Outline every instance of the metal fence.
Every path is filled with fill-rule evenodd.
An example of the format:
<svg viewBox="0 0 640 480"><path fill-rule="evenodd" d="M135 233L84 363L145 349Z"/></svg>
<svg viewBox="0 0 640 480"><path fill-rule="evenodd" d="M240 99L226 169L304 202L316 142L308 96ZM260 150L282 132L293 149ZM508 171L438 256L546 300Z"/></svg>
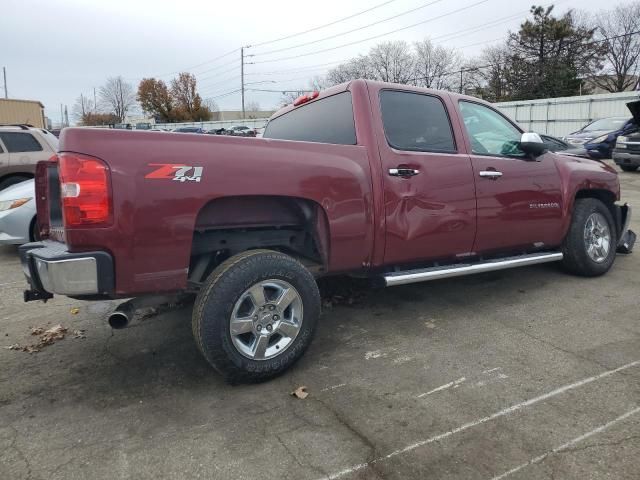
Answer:
<svg viewBox="0 0 640 480"><path fill-rule="evenodd" d="M195 122L175 123L156 123L154 128L167 129L173 130L182 127L199 127L206 130L224 128L228 128L235 125L241 125L256 128L263 128L266 124L269 118L261 118L257 119L232 120L214 121Z"/></svg>
<svg viewBox="0 0 640 480"><path fill-rule="evenodd" d="M583 126L596 119L615 116L630 117L630 113L626 106L628 102L640 99L640 92L623 92L619 93L587 95L573 97L564 97L534 100L503 102L495 104L499 109L526 129L537 132L557 136L562 136L578 130Z"/></svg>

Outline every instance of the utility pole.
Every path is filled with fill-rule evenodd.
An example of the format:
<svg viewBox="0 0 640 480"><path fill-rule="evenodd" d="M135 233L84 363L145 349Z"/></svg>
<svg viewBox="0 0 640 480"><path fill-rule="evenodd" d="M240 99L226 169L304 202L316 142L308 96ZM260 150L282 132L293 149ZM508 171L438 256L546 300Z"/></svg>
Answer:
<svg viewBox="0 0 640 480"><path fill-rule="evenodd" d="M61 102L60 107L60 125L61 129L64 128L64 122L63 109L63 105Z"/></svg>
<svg viewBox="0 0 640 480"><path fill-rule="evenodd" d="M242 117L244 120L245 116L245 93L244 70L244 48L246 47L241 47L241 91L242 113Z"/></svg>
<svg viewBox="0 0 640 480"><path fill-rule="evenodd" d="M8 99L7 80L6 79L6 67L3 66L4 87L4 91L5 99Z"/></svg>
<svg viewBox="0 0 640 480"><path fill-rule="evenodd" d="M94 102L93 108L93 112L94 114L97 110L96 93L96 89L94 86L93 90Z"/></svg>
<svg viewBox="0 0 640 480"><path fill-rule="evenodd" d="M69 126L68 111L66 104L64 109L65 119L65 125L68 126Z"/></svg>
<svg viewBox="0 0 640 480"><path fill-rule="evenodd" d="M462 94L463 92L463 69L461 69L460 72L460 82L459 93Z"/></svg>

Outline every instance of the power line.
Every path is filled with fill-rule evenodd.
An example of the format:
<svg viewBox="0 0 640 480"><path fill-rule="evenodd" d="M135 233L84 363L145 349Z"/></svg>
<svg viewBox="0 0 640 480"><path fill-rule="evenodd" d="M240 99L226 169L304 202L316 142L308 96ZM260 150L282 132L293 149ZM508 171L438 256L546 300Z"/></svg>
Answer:
<svg viewBox="0 0 640 480"><path fill-rule="evenodd" d="M222 64L205 71L197 73L197 75L201 75L215 71L220 69L221 68L237 63L237 59L232 61ZM229 71L239 68L239 66L237 66L233 68L226 71ZM216 75L218 75L225 72L217 72Z"/></svg>
<svg viewBox="0 0 640 480"><path fill-rule="evenodd" d="M481 0L472 4L420 22L384 33L363 39L332 47L314 51L308 53L274 59L251 62L246 63L253 64L270 63L275 62L299 58L342 48L382 37L418 26L462 11L467 10L478 5L488 2L490 0Z"/></svg>
<svg viewBox="0 0 640 480"><path fill-rule="evenodd" d="M351 15L320 26L314 27L310 29L300 32L275 39L251 45L247 47L258 47L288 39L325 28L350 19L379 8L397 0L389 0L364 10Z"/></svg>
<svg viewBox="0 0 640 480"><path fill-rule="evenodd" d="M443 1L444 0L435 0L403 12L377 21L354 29L343 32L319 39L296 45L268 51L255 53L253 56L267 55L293 49L299 48L313 44L336 38L369 28L376 25L386 22L417 11Z"/></svg>
<svg viewBox="0 0 640 480"><path fill-rule="evenodd" d="M241 91L241 89L237 89L232 91L231 91L217 95L212 97L208 97L209 99L213 99L225 97L230 95L233 94L237 93Z"/></svg>
<svg viewBox="0 0 640 480"><path fill-rule="evenodd" d="M292 73L296 73L309 70L318 70L325 66L338 64L344 62L344 60L339 60L341 61L336 61L313 65L303 68L298 67L289 69L285 69L276 71L258 72L251 72L245 74L247 75L276 75Z"/></svg>
<svg viewBox="0 0 640 480"><path fill-rule="evenodd" d="M236 75L236 76L222 80L218 82L215 82L211 84L207 84L201 85L198 87L200 91L209 90L218 86L218 85L230 83L241 78L240 75Z"/></svg>
<svg viewBox="0 0 640 480"><path fill-rule="evenodd" d="M165 77L186 71L189 71L200 67L207 64L212 63L216 61L226 57L240 50L237 48L214 58L201 63L194 66L189 67L176 71L164 74L158 75L156 77Z"/></svg>
<svg viewBox="0 0 640 480"><path fill-rule="evenodd" d="M219 78L220 76L230 72L237 71L235 70L241 69L239 65L235 66L235 67L225 70L221 72L217 72L216 74L204 77L199 77L197 76L201 74L196 75L199 81L204 81L213 78Z"/></svg>

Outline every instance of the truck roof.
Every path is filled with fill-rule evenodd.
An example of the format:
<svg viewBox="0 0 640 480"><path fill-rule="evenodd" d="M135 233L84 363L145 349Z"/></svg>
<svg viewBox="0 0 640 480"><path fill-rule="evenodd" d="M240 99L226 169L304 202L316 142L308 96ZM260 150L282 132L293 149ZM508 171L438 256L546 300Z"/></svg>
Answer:
<svg viewBox="0 0 640 480"><path fill-rule="evenodd" d="M352 84L361 82L370 85L374 85L383 88L390 88L423 93L429 93L437 95L441 95L445 93L451 97L455 101L464 99L480 103L484 103L489 105L489 103L478 98L449 91L431 89L417 86L372 80L360 79L356 79L333 86L319 92L317 97L300 105L306 105L341 92L348 90ZM298 107L291 104L289 104L276 111L270 118L270 120L278 117Z"/></svg>

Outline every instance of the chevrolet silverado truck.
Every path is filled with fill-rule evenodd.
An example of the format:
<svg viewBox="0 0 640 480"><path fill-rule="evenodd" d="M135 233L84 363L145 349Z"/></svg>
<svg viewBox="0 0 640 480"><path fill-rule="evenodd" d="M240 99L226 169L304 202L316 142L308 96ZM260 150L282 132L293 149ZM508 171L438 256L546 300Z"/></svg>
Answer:
<svg viewBox="0 0 640 480"><path fill-rule="evenodd" d="M38 218L42 241L21 246L21 258L28 284L24 300L45 300L56 294L87 300L131 298L109 315L111 327L124 327L135 310L180 295L196 295L191 322L196 343L207 361L231 382L262 381L281 373L297 361L310 344L320 314L321 300L316 281L319 277L340 274L371 277L373 284L391 286L556 261L574 275L598 276L610 270L618 251L631 252L635 236L628 228L631 207L619 204L620 188L617 171L598 161L547 152L538 134L526 133L490 104L471 97L396 84L357 80L303 96L271 116L262 138L248 138L76 128L63 130L57 159L39 163L36 178Z"/></svg>

